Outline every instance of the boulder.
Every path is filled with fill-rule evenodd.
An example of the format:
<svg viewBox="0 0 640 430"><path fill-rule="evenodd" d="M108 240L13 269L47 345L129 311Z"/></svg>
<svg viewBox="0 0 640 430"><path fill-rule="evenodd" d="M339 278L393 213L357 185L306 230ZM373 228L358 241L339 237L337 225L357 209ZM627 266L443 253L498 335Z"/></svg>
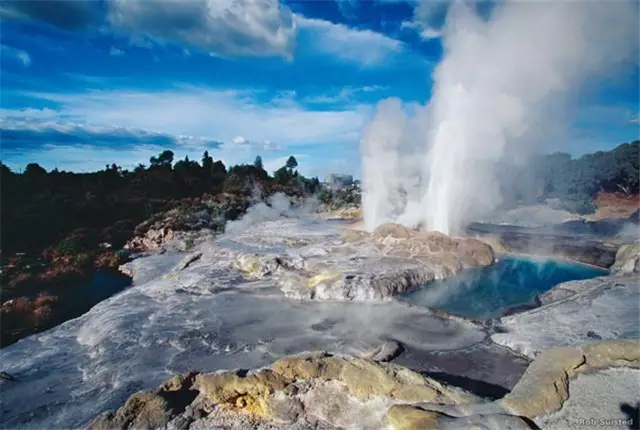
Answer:
<svg viewBox="0 0 640 430"><path fill-rule="evenodd" d="M395 341L387 341L378 347L363 356L363 358L367 358L379 362L387 362L392 360L398 356L403 352L403 346L399 343Z"/></svg>
<svg viewBox="0 0 640 430"><path fill-rule="evenodd" d="M581 351L575 348L558 348L543 352L529 367L519 382L509 394L504 398L502 403L507 409L516 414L532 418L545 413L560 409L569 394L569 380L579 368L585 365L586 361Z"/></svg>
<svg viewBox="0 0 640 430"><path fill-rule="evenodd" d="M424 254L412 255L412 259L417 261L429 267L433 267L434 270L441 269L443 272L442 278L452 276L459 272L463 268L461 260L457 254L453 252L440 252L433 254ZM436 276L436 279L441 278Z"/></svg>
<svg viewBox="0 0 640 430"><path fill-rule="evenodd" d="M140 392L133 395L126 401L125 405L114 414L109 412L91 423L88 427L91 430L132 429L155 429L164 426L171 418L166 400L159 395L149 391L147 392Z"/></svg>
<svg viewBox="0 0 640 430"><path fill-rule="evenodd" d="M335 281L343 276L342 272L335 270L325 270L310 278L307 282L307 288L312 289L322 284L331 282Z"/></svg>
<svg viewBox="0 0 640 430"><path fill-rule="evenodd" d="M475 267L490 264L494 261L493 251L489 246L475 239L452 238L438 232L418 232L397 224L388 223L381 226L372 234L358 230L344 229L341 235L342 243L333 243L328 246L306 245L294 252L272 253L246 253L236 255L233 266L248 279L256 280L271 277L288 298L300 300L341 300L358 301L383 300L421 286L430 281L453 276L465 267Z"/></svg>
<svg viewBox="0 0 640 430"><path fill-rule="evenodd" d="M276 391L267 401L267 411L272 420L284 424L294 424L304 413L304 405L298 398L293 397L282 391Z"/></svg>
<svg viewBox="0 0 640 430"><path fill-rule="evenodd" d="M126 401L124 405L115 412L108 412L97 418L87 425L89 430L135 429L155 429L163 427L175 416L184 412L186 407L194 400L198 393L192 388L195 374L176 375L156 390L144 390L134 394Z"/></svg>
<svg viewBox="0 0 640 430"><path fill-rule="evenodd" d="M636 340L611 340L587 343L579 347L568 347L556 348L544 351L534 360L513 390L501 400L502 406L508 411L516 415L533 418L559 410L569 397L570 392L569 388L570 382L577 374L617 366L640 368L640 342Z"/></svg>
<svg viewBox="0 0 640 430"><path fill-rule="evenodd" d="M487 244L479 240L471 238L458 239L457 253L461 256L461 260L464 267L474 267L487 266L493 264L495 260L495 256L492 248Z"/></svg>

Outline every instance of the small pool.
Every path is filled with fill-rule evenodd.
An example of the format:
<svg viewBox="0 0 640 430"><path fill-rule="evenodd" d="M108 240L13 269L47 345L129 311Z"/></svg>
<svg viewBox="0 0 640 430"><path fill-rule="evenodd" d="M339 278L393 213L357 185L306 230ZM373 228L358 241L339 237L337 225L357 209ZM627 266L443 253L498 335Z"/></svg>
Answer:
<svg viewBox="0 0 640 430"><path fill-rule="evenodd" d="M502 316L507 309L523 305L533 304L536 295L547 291L557 284L572 280L581 280L606 275L606 270L567 261L508 256L500 258L493 266L463 271L454 277L428 283L422 288L400 295L398 299L418 305L441 310L466 317L478 319L496 318Z"/></svg>
<svg viewBox="0 0 640 430"><path fill-rule="evenodd" d="M88 283L80 284L68 289L67 294L59 294L59 305L64 307L64 320L77 317L85 313L95 305L123 290L131 286L132 282L131 278L115 270L107 269L97 269Z"/></svg>

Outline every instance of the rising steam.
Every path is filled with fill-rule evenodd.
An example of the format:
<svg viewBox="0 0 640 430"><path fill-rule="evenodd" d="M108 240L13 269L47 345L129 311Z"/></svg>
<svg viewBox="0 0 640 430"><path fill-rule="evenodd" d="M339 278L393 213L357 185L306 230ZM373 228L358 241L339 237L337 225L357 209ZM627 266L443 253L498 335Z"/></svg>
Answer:
<svg viewBox="0 0 640 430"><path fill-rule="evenodd" d="M600 78L637 53L638 39L637 3L604 1L590 2L524 2L507 1L495 7L489 19L484 19L471 7L461 2L454 3L449 11L443 37L445 55L435 71L433 96L427 106L405 107L399 100L384 100L379 105L375 117L366 129L362 143L365 226L370 230L384 222L394 221L413 227L417 226L450 234L457 232L472 218L494 209L501 201L494 173L496 163L508 153L528 153L543 142L549 131L564 127L569 102L582 92L587 78Z"/></svg>

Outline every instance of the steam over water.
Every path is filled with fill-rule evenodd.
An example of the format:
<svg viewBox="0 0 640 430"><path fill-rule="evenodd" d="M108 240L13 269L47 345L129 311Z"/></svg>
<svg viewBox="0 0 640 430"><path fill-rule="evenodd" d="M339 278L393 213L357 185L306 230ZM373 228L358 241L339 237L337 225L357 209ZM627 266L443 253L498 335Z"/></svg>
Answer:
<svg viewBox="0 0 640 430"><path fill-rule="evenodd" d="M454 233L472 218L495 209L501 200L494 173L497 162L507 156L522 158L550 137L550 130L561 131L566 127L566 112L572 100L591 85L593 79L600 78L637 54L638 40L637 2L523 2L507 1L495 7L489 18L483 18L471 7L461 2L454 3L449 12L443 38L445 53L433 76L433 96L427 106L409 107L394 99L382 101L362 140L365 225L370 230L385 222L398 222L411 227L419 226L449 234Z"/></svg>

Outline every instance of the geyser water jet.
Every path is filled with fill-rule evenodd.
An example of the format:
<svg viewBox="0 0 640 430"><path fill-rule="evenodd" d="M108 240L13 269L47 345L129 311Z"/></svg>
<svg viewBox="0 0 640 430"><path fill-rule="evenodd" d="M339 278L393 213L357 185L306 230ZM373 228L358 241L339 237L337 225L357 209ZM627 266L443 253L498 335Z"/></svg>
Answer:
<svg viewBox="0 0 640 430"><path fill-rule="evenodd" d="M638 52L638 7L634 2L523 2L507 1L497 5L488 19L484 19L471 7L461 2L454 3L449 11L443 38L445 53L433 76L434 88L430 102L408 114L409 109L397 100L382 101L372 122L368 125L361 143L364 193L363 206L366 228L371 230L381 223L393 221L412 227L420 226L448 234L456 233L472 218L495 209L501 199L494 172L495 166L507 152L526 154L543 142L548 130L565 128L561 118L587 78L599 78Z"/></svg>

